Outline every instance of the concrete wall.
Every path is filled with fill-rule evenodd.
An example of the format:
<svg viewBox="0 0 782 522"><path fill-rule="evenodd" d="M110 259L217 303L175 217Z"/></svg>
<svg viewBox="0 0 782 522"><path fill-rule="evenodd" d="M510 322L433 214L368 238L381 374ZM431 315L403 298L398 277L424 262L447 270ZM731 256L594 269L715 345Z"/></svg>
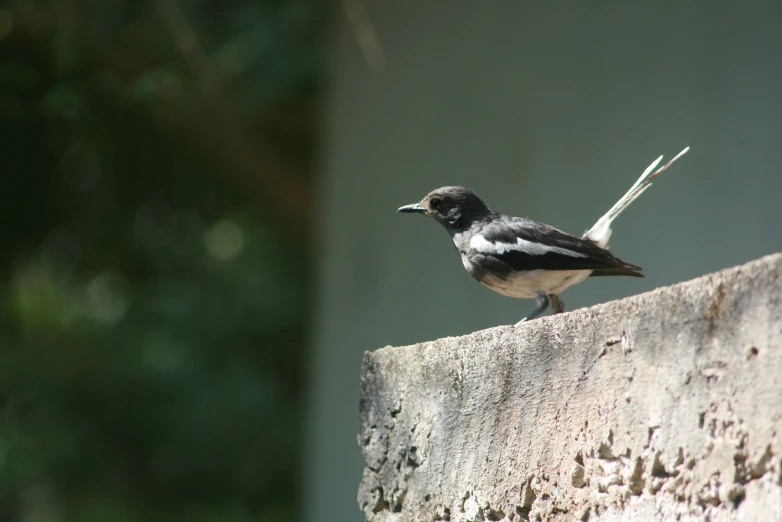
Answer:
<svg viewBox="0 0 782 522"><path fill-rule="evenodd" d="M687 144L694 148L617 221L611 245L617 256L646 268L646 279L606 278L592 279L562 294L568 309L592 305L690 278L781 250L782 134L780 31L782 3L712 1L608 2L429 2L365 0L365 4L385 51L388 67L376 73L369 70L349 26L342 20L333 33L324 132L319 291L314 326L305 478L306 521L360 521L354 497L363 466L355 444L361 355L364 350L470 333L479 329L515 322L532 308L533 302L513 300L488 291L467 276L443 229L421 217L395 214L395 209L444 184L464 184L476 190L497 210L535 218L573 233L582 233L620 196L657 154L673 155Z"/></svg>
<svg viewBox="0 0 782 522"><path fill-rule="evenodd" d="M685 283L622 300L526 324L493 328L466 336L365 353L362 371L361 428L358 441L366 464L358 500L368 520L376 522L572 520L607 521L782 521L782 253Z"/></svg>

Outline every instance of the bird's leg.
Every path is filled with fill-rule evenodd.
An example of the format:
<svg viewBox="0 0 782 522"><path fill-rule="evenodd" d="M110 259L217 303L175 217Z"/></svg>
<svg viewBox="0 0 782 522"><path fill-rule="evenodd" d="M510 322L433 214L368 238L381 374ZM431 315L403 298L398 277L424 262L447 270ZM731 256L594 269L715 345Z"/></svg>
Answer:
<svg viewBox="0 0 782 522"><path fill-rule="evenodd" d="M564 303L557 295L553 294L549 294L548 297L550 301L552 309L553 314L557 314L565 312L565 307Z"/></svg>
<svg viewBox="0 0 782 522"><path fill-rule="evenodd" d="M518 325L526 321L531 320L537 317L547 309L549 305L549 298L545 292L537 292L536 297L536 303L537 307L531 314L524 318L519 321L516 325Z"/></svg>

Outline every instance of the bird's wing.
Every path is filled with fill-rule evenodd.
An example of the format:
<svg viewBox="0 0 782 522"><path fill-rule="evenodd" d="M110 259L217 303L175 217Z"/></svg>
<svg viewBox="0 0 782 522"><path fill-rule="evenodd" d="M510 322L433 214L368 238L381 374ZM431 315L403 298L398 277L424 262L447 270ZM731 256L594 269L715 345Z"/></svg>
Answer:
<svg viewBox="0 0 782 522"><path fill-rule="evenodd" d="M587 240L577 238L548 225L523 218L505 218L486 224L471 237L470 246L475 253L489 258L491 263L500 262L517 271L541 269L548 270L615 270L625 271L632 276L642 268L624 262L615 257L608 251Z"/></svg>

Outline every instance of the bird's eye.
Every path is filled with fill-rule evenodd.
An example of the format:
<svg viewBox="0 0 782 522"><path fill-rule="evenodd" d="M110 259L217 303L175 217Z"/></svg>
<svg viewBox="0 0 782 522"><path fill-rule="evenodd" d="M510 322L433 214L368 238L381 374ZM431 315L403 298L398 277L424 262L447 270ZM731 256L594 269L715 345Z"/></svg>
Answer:
<svg viewBox="0 0 782 522"><path fill-rule="evenodd" d="M439 208L441 203L441 199L439 198L434 198L430 200L430 207L435 210Z"/></svg>

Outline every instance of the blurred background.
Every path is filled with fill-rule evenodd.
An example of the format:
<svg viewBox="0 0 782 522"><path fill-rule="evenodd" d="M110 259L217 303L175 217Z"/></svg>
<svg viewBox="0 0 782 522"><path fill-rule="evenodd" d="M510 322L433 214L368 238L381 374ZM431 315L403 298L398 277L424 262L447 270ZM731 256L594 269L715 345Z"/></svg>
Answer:
<svg viewBox="0 0 782 522"><path fill-rule="evenodd" d="M394 212L441 185L471 186L497 211L536 218L576 235L590 227L660 153L670 158L688 144L693 148L615 223L611 246L618 257L646 268L646 279L602 278L587 281L562 295L568 309L590 306L691 278L782 250L782 35L782 4L773 1L609 2L462 2L267 0L7 0L0 4L0 443L0 522L197 521L360 521L355 497L363 466L356 441L362 351L458 335L518 320L535 305L494 294L468 278L444 231L435 222Z"/></svg>
<svg viewBox="0 0 782 522"><path fill-rule="evenodd" d="M312 294L313 162L321 88L322 41L328 6L315 0L281 1L11 0L0 7L0 265L0 521L288 521L302 518L298 490L302 469L305 328Z"/></svg>

